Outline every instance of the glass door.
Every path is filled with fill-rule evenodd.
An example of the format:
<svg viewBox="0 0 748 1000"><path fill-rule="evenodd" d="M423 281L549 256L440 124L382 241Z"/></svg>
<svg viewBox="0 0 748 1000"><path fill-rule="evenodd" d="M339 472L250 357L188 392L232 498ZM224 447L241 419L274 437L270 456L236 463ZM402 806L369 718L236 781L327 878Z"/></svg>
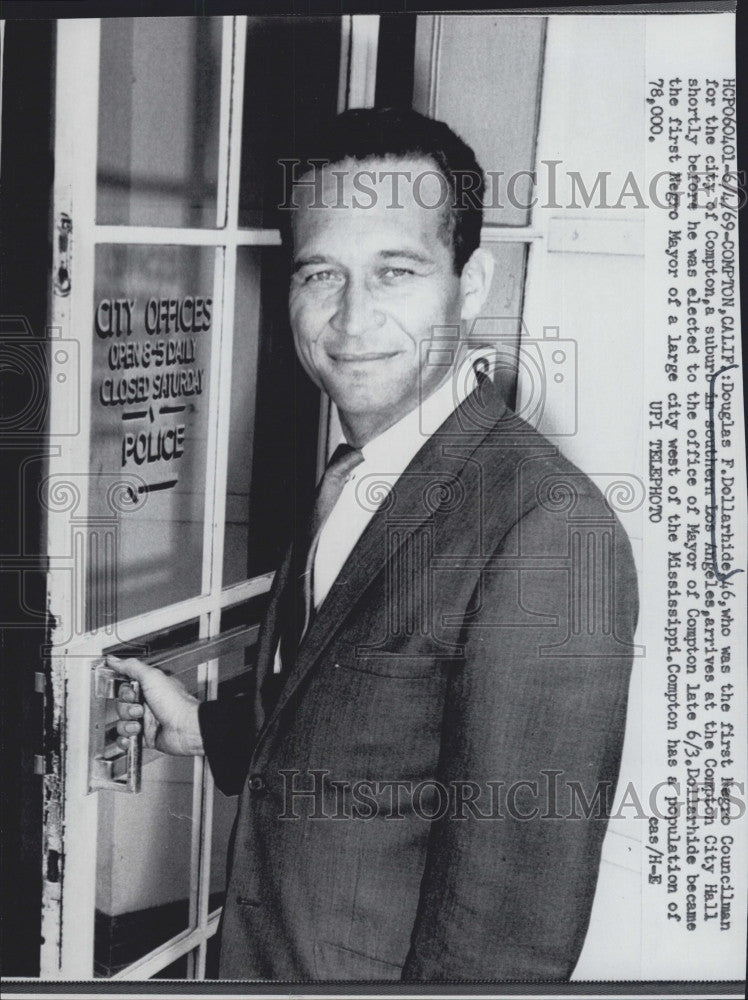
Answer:
<svg viewBox="0 0 748 1000"><path fill-rule="evenodd" d="M47 680L42 976L49 978L202 978L214 972L212 944L223 898L226 848L235 804L215 792L204 761L143 753L140 791L114 741L111 692L96 669L104 652L143 656L180 676L200 698L239 692L250 684L257 628L291 517L295 487L313 480L325 437L319 396L298 370L286 316L286 282L272 163L293 146L297 120L328 116L349 99L355 19L199 17L67 20L57 26L51 381L52 451L40 498L47 517L50 610L55 622Z"/></svg>

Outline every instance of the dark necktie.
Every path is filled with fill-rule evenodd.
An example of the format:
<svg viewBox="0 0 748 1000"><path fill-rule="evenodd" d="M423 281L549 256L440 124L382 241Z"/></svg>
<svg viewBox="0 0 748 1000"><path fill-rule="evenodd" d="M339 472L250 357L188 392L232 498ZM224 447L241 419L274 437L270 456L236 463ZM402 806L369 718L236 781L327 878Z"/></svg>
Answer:
<svg viewBox="0 0 748 1000"><path fill-rule="evenodd" d="M310 624L314 614L313 579L314 560L321 530L340 496L347 478L353 469L363 461L363 454L346 443L337 447L330 460L317 490L313 509L305 530L297 543L295 557L292 564L295 580L290 585L293 590L288 603L288 614L281 641L281 657L285 673L292 665L295 660L299 644Z"/></svg>

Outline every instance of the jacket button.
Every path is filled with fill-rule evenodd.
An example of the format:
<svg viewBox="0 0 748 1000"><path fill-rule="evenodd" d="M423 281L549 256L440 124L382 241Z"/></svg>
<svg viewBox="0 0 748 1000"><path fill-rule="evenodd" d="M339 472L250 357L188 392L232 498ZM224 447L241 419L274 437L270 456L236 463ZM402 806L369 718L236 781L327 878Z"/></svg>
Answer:
<svg viewBox="0 0 748 1000"><path fill-rule="evenodd" d="M267 783L262 774L254 774L250 776L248 784L251 793L258 795L264 794L267 790Z"/></svg>

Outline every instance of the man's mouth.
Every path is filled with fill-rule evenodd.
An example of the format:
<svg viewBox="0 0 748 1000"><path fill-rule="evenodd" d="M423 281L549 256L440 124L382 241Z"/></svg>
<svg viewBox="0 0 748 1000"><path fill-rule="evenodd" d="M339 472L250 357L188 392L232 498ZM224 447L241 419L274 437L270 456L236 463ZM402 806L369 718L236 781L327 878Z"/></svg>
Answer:
<svg viewBox="0 0 748 1000"><path fill-rule="evenodd" d="M399 351L390 351L386 352L346 353L330 353L329 355L332 360L337 363L345 363L356 364L380 361L390 359L400 353Z"/></svg>

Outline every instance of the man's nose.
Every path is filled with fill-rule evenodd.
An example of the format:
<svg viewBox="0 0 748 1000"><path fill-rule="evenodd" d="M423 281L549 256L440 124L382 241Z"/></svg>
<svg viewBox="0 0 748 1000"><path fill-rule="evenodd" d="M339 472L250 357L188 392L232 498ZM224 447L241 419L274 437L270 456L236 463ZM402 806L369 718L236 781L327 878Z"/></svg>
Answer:
<svg viewBox="0 0 748 1000"><path fill-rule="evenodd" d="M351 337L358 337L383 325L385 321L384 315L377 307L371 292L364 282L349 280L340 296L339 305L331 320L331 326L338 332Z"/></svg>

